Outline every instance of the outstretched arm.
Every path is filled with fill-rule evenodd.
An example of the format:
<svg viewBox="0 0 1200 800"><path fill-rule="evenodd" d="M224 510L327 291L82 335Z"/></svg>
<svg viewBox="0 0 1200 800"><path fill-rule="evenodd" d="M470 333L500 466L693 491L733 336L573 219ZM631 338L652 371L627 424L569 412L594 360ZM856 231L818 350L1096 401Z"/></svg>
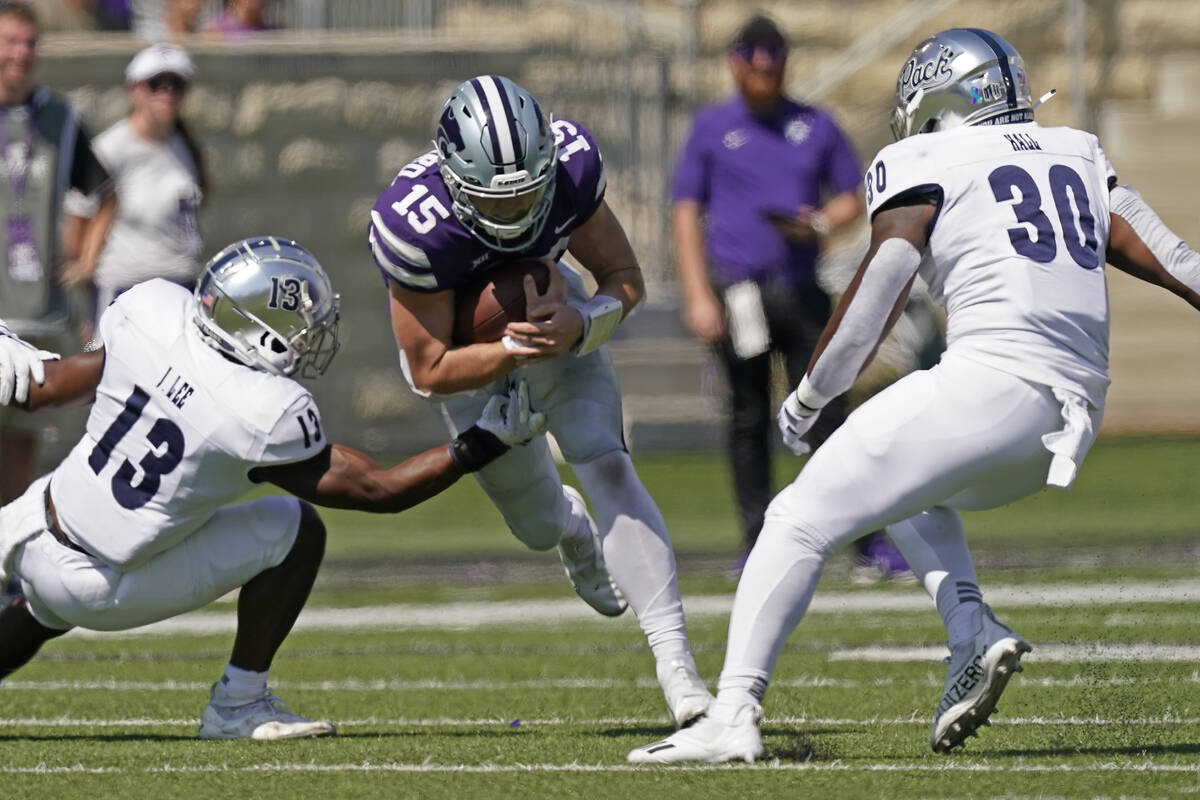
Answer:
<svg viewBox="0 0 1200 800"><path fill-rule="evenodd" d="M513 445L522 443L545 430L545 415L530 411L527 386L522 382L513 387L507 396L496 395L488 403L476 424L462 433L447 446L436 447L412 457L389 469L383 468L363 453L342 445L333 444L312 459L294 464L256 468L249 473L252 481L272 483L303 499L323 506L381 513L396 512L409 508L443 491L465 474L480 469L507 451Z"/></svg>
<svg viewBox="0 0 1200 800"><path fill-rule="evenodd" d="M405 460L391 469L384 469L363 453L335 443L310 460L288 465L256 468L249 474L253 481L272 483L303 499L323 506L383 513L400 511L413 506L439 493L457 481L467 471L453 459L451 448L440 446Z"/></svg>
<svg viewBox="0 0 1200 800"><path fill-rule="evenodd" d="M1110 238L1106 257L1108 262L1119 269L1142 280L1164 288L1181 297L1195 308L1200 311L1200 255L1172 232L1136 191L1127 186L1117 185L1111 192L1112 209Z"/></svg>

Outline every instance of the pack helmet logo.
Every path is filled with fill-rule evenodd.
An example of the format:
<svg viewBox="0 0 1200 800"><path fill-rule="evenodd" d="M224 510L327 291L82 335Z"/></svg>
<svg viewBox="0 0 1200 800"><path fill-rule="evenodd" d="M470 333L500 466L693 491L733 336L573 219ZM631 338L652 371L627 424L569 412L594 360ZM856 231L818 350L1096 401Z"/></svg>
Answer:
<svg viewBox="0 0 1200 800"><path fill-rule="evenodd" d="M899 83L904 96L909 97L919 89L932 89L948 83L954 76L950 64L957 54L951 48L940 43L937 58L929 58L923 54L919 56L915 54L906 63L900 74Z"/></svg>

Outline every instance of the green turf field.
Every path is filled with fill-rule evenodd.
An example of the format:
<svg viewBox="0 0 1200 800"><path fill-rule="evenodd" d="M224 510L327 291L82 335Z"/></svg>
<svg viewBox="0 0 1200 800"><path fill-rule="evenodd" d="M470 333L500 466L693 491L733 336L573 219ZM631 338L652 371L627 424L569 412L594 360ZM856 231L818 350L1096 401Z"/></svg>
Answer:
<svg viewBox="0 0 1200 800"><path fill-rule="evenodd" d="M766 705L765 760L755 765L633 768L624 761L627 750L670 733L650 658L633 619L605 620L587 610L558 575L553 554L527 554L505 531L471 483L395 519L330 513L329 561L309 608L277 659L272 684L296 712L337 721L337 739L282 743L202 742L192 739L209 684L220 673L231 639L233 602L226 600L153 633L126 635L74 633L48 644L39 658L0 687L0 798L119 797L628 797L652 791L656 797L1172 797L1200 793L1200 576L1192 565L1200 507L1200 440L1102 440L1073 492L1042 495L1010 509L969 516L968 531L980 554L982 587L1000 614L1036 648L1004 696L994 725L954 756L936 756L928 749L929 722L944 676L941 626L924 595L912 586L851 587L843 561L832 563L812 609L780 660ZM714 682L721 665L732 585L722 572L737 553L726 476L713 456L639 458L640 467L677 540L693 642L703 674Z"/></svg>

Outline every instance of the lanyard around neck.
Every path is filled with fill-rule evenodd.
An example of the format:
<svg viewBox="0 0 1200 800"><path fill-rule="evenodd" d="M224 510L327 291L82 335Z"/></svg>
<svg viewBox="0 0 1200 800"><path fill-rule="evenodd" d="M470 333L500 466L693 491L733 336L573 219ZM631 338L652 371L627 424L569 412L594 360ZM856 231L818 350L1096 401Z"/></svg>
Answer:
<svg viewBox="0 0 1200 800"><path fill-rule="evenodd" d="M31 102L19 106L2 108L3 121L0 125L0 149L4 162L4 174L11 186L19 210L23 203L28 179L31 172L37 133L34 107ZM13 114L19 109L23 111L26 119L25 155L18 170L13 168L14 159L10 157L9 124Z"/></svg>

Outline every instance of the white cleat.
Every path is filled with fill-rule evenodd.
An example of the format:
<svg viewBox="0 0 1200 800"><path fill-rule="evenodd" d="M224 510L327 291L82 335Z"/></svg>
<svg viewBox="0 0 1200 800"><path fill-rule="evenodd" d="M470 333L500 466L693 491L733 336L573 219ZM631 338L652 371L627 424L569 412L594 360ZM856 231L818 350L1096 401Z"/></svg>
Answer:
<svg viewBox="0 0 1200 800"><path fill-rule="evenodd" d="M311 720L285 710L283 702L268 690L264 696L247 704L234 706L222 705L213 697L203 711L199 731L199 739L249 739L269 741L330 736L336 733L335 726L331 722Z"/></svg>
<svg viewBox="0 0 1200 800"><path fill-rule="evenodd" d="M1032 650L1031 646L1018 634L995 619L990 607L983 605L980 617L980 629L974 638L955 646L952 650L943 695L936 712L931 737L931 747L936 752L945 753L962 744L968 736L977 736L977 727L990 724L988 720L1013 673L1022 671L1021 657Z"/></svg>
<svg viewBox="0 0 1200 800"><path fill-rule="evenodd" d="M686 728L699 720L706 712L714 699L699 674L692 659L681 660L671 662L671 672L662 688L672 722L679 729Z"/></svg>
<svg viewBox="0 0 1200 800"><path fill-rule="evenodd" d="M705 716L690 727L682 729L665 739L630 751L626 759L632 763L667 764L671 763L743 761L750 763L764 754L759 724L762 717L762 707L750 703L739 709L732 724L717 721L710 716Z"/></svg>
<svg viewBox="0 0 1200 800"><path fill-rule="evenodd" d="M600 540L595 524L587 510L586 504L579 492L570 486L563 486L563 491L575 510L575 514L587 520L588 530L582 535L562 538L558 546L558 551L568 577L577 593L588 605L605 616L617 617L627 609L627 603L605 566Z"/></svg>

